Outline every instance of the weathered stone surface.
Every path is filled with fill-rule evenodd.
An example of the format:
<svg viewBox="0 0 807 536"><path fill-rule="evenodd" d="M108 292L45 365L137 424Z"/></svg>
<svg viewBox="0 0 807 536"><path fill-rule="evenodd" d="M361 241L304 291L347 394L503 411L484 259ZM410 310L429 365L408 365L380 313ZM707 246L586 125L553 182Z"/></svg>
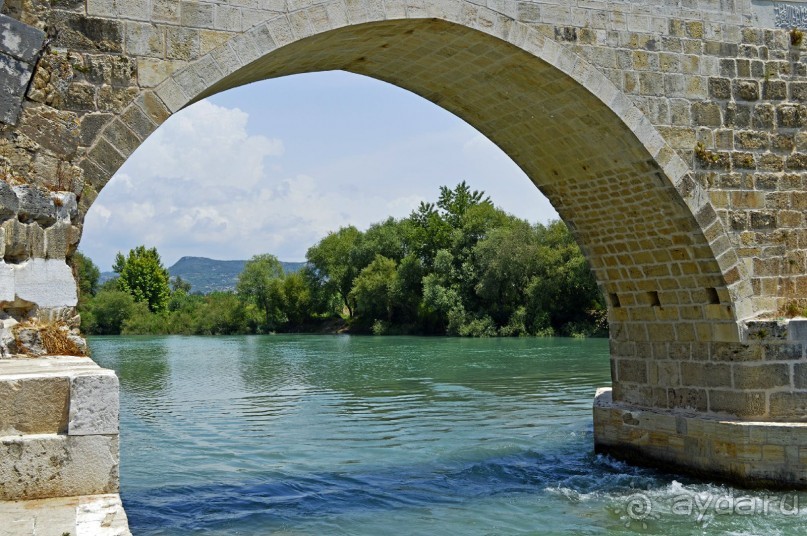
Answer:
<svg viewBox="0 0 807 536"><path fill-rule="evenodd" d="M0 13L0 54L4 54L15 58L26 63L33 63L36 59L42 47L45 37L45 33L41 30L29 26Z"/></svg>
<svg viewBox="0 0 807 536"><path fill-rule="evenodd" d="M16 341L16 350L22 354L33 357L37 357L46 355L47 351L40 334L39 330L33 327L23 327L19 326L14 330L14 334Z"/></svg>
<svg viewBox="0 0 807 536"><path fill-rule="evenodd" d="M24 92L31 77L32 69L29 65L14 58L8 56L0 55L0 122L11 124L15 124L20 114Z"/></svg>
<svg viewBox="0 0 807 536"><path fill-rule="evenodd" d="M115 494L106 494L65 498L32 500L28 501L0 502L0 519L4 519L0 531L0 536L27 536L36 534L62 536L66 532L77 535L110 536L131 536L128 527L128 521L119 496ZM65 530L65 528L74 528L75 532Z"/></svg>
<svg viewBox="0 0 807 536"><path fill-rule="evenodd" d="M48 194L33 186L25 185L13 187L14 192L19 201L19 205L17 210L20 221L24 223L35 222L44 227L50 226L57 221L56 210L56 206Z"/></svg>
<svg viewBox="0 0 807 536"><path fill-rule="evenodd" d="M10 186L6 182L0 181L0 220L4 220L10 218L16 218L19 206L19 201L16 194Z"/></svg>
<svg viewBox="0 0 807 536"><path fill-rule="evenodd" d="M60 222L66 223L77 222L79 214L78 210L77 195L73 192L51 192L51 197L56 207L57 219Z"/></svg>
<svg viewBox="0 0 807 536"><path fill-rule="evenodd" d="M88 17L75 13L53 11L50 17L52 24L57 25L61 30L54 41L55 46L78 51L122 52L123 34L123 23L119 21L93 17Z"/></svg>
<svg viewBox="0 0 807 536"><path fill-rule="evenodd" d="M41 434L35 435L0 437L0 500L22 500L113 493L118 493L118 474L119 468L118 437L97 435L79 436Z"/></svg>
<svg viewBox="0 0 807 536"><path fill-rule="evenodd" d="M807 342L807 319L792 319L788 324L788 339L794 341L802 341Z"/></svg>
<svg viewBox="0 0 807 536"><path fill-rule="evenodd" d="M7 436L27 434L51 434L67 432L68 410L70 399L70 385L67 377L5 377L0 374L0 432L0 436Z"/></svg>
<svg viewBox="0 0 807 536"><path fill-rule="evenodd" d="M64 259L70 256L74 253L78 243L79 237L79 232L77 228L66 222L56 224L45 230L45 257L48 259Z"/></svg>
<svg viewBox="0 0 807 536"><path fill-rule="evenodd" d="M12 124L16 123L20 113L24 93L32 74L34 64L41 50L45 37L44 31L31 27L4 14L0 14L0 122Z"/></svg>
<svg viewBox="0 0 807 536"><path fill-rule="evenodd" d="M0 261L0 301L14 301L14 297L37 305L44 308L61 307L74 307L77 303L77 294L71 268L62 260L46 260L39 257L19 264L9 265Z"/></svg>
<svg viewBox="0 0 807 536"><path fill-rule="evenodd" d="M702 478L715 478L737 482L743 486L807 488L807 471L799 456L789 457L785 455L785 447L798 453L807 440L807 424L779 422L771 423L735 421L677 411L644 410L625 406L613 401L611 389L598 389L594 404L594 435L596 451L633 462L656 465L671 470L692 473Z"/></svg>
<svg viewBox="0 0 807 536"><path fill-rule="evenodd" d="M119 385L117 376L110 370L102 373L82 374L74 376L70 383L70 409L68 434L73 436L80 435L111 435L118 434L119 412Z"/></svg>

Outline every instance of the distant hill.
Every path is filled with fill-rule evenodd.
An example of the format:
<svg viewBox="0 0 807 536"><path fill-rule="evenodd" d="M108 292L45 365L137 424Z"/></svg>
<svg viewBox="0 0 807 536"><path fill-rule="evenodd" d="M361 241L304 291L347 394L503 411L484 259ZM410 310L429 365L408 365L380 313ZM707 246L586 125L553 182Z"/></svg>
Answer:
<svg viewBox="0 0 807 536"><path fill-rule="evenodd" d="M237 282L238 277L244 268L247 260L231 260L225 261L199 257L183 257L168 269L171 278L178 276L192 285L191 292L207 294L212 292L234 290ZM281 262L286 273L297 272L305 266L305 262ZM117 276L114 272L102 272L100 279L101 283Z"/></svg>

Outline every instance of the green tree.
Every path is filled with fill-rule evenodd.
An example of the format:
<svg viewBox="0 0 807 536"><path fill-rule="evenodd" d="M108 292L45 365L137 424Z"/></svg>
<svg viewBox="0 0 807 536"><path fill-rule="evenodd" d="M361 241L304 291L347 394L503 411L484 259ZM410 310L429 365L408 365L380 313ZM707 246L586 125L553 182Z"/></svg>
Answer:
<svg viewBox="0 0 807 536"><path fill-rule="evenodd" d="M121 289L129 293L136 302L145 302L151 312L160 312L166 310L170 296L169 275L162 263L156 248L147 249L141 245L129 251L128 256L124 257L122 253L117 253L113 270L119 274L119 285Z"/></svg>
<svg viewBox="0 0 807 536"><path fill-rule="evenodd" d="M475 287L475 291L480 300L481 305L500 326L510 322L511 318L524 304L524 293L530 282L532 277L536 275L540 260L538 236L534 227L524 220L513 219L509 224L492 229L488 235L475 246L474 253L479 275ZM523 310L518 313L523 317Z"/></svg>
<svg viewBox="0 0 807 536"><path fill-rule="evenodd" d="M317 284L327 291L337 294L342 299L342 304L347 310L350 317L354 314L355 305L350 295L354 280L361 269L352 262L354 251L362 237L362 233L356 228L352 226L344 227L322 239L319 243L308 250L306 257L313 270L316 277Z"/></svg>
<svg viewBox="0 0 807 536"><path fill-rule="evenodd" d="M362 270L357 278L351 291L351 295L355 302L357 314L365 321L384 320L391 322L393 318L393 312L395 303L400 291L396 261L377 254L375 260Z"/></svg>
<svg viewBox="0 0 807 536"><path fill-rule="evenodd" d="M463 219L466 213L473 207L481 205L486 205L493 207L490 198L480 191L472 191L464 180L452 190L446 186L440 186L440 195L436 205L444 212L444 220L453 228L460 228L463 223Z"/></svg>
<svg viewBox="0 0 807 536"><path fill-rule="evenodd" d="M246 264L243 271L239 276L236 288L238 295L246 302L253 304L263 315L264 329L273 330L287 320L284 310L286 304L283 282L284 272L281 264L275 256L267 254L253 256Z"/></svg>
<svg viewBox="0 0 807 536"><path fill-rule="evenodd" d="M82 310L82 324L87 333L103 335L115 335L120 334L124 323L133 313L135 302L131 295L127 292L115 290L101 290Z"/></svg>
<svg viewBox="0 0 807 536"><path fill-rule="evenodd" d="M155 313L150 310L146 302L136 302L133 307L129 316L124 321L121 329L121 333L127 335L161 335L170 333L170 326L167 315L163 313Z"/></svg>
<svg viewBox="0 0 807 536"><path fill-rule="evenodd" d="M94 296L98 289L98 284L100 276L100 271L90 258L79 252L75 252L71 259L72 264L77 279L80 297L85 299Z"/></svg>
<svg viewBox="0 0 807 536"><path fill-rule="evenodd" d="M598 312L604 310L604 301L588 264L565 224L560 221L555 221L545 226L537 226L539 246L537 255L539 262L535 273L526 288L526 308L528 325L540 325L549 323L554 330L564 334L573 334L584 330L574 326L583 326L597 322Z"/></svg>
<svg viewBox="0 0 807 536"><path fill-rule="evenodd" d="M296 328L300 328L311 318L312 304L312 293L305 275L299 272L285 274L283 281L283 290L285 298L285 302L284 312L290 327Z"/></svg>
<svg viewBox="0 0 807 536"><path fill-rule="evenodd" d="M407 255L409 246L407 238L410 231L408 221L398 221L393 218L389 218L383 222L372 224L356 243L350 254L351 263L360 271L372 263L378 254L399 263Z"/></svg>
<svg viewBox="0 0 807 536"><path fill-rule="evenodd" d="M191 283L184 280L180 276L176 276L170 280L170 284L172 292L182 292L186 294L190 294L192 287Z"/></svg>

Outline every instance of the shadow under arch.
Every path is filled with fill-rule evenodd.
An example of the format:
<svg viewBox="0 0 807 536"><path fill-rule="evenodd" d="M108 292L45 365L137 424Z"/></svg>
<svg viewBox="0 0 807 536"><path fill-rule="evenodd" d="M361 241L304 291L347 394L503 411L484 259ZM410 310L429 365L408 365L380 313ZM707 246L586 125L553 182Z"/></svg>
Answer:
<svg viewBox="0 0 807 536"><path fill-rule="evenodd" d="M429 17L347 21L316 29L306 9L269 21L233 38L169 78L153 93L147 91L131 105L145 111L149 100L160 99L167 109L165 116L210 95L251 82L306 72L343 70L380 79L416 93L462 118L503 149L544 193L573 232L585 254L609 303L615 398L644 405L667 405L666 391L662 401L651 402L645 359L655 354L654 346L740 340L738 321L750 315L751 288L747 277L705 192L692 180L688 167L666 143L646 117L605 76L568 48L505 16L466 2L457 2L475 12L470 18L466 9ZM113 122L102 134L101 141L115 139L121 128ZM654 382L653 388L670 388L661 381Z"/></svg>

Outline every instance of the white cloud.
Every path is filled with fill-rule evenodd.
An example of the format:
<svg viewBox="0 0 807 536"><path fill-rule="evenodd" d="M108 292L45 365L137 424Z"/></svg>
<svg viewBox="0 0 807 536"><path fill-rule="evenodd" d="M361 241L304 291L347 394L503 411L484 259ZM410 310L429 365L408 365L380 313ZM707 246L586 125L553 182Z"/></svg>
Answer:
<svg viewBox="0 0 807 536"><path fill-rule="evenodd" d="M463 180L490 195L504 209L534 221L558 216L517 166L489 140L458 119L415 96L364 78L323 74L321 94L301 92L300 88L309 88L314 79L290 77L285 85L272 81L226 92L229 108L204 100L173 116L138 149L103 190L87 216L81 249L105 270L111 266L115 253L143 244L157 247L168 266L186 254L222 259L243 259L259 253L273 253L283 260L303 260L306 250L329 232L350 224L362 228L391 216L404 217L422 202L436 199L439 185L451 186ZM362 88L378 88L378 93L365 97ZM373 111L364 109L375 102Z"/></svg>
<svg viewBox="0 0 807 536"><path fill-rule="evenodd" d="M202 255L217 258L247 258L257 253L270 252L289 260L302 259L307 249L323 236L342 225L355 224L364 227L389 215L391 210L400 216L408 213L420 200L418 196L386 197L378 194L356 195L335 185L321 184L312 176L301 174L284 178L276 161L284 154L281 140L248 134L248 115L237 109L229 109L203 101L173 117L139 148L104 189L86 219L82 249L105 269L111 265L115 252L127 250L141 243L157 247L168 265L184 255Z"/></svg>

